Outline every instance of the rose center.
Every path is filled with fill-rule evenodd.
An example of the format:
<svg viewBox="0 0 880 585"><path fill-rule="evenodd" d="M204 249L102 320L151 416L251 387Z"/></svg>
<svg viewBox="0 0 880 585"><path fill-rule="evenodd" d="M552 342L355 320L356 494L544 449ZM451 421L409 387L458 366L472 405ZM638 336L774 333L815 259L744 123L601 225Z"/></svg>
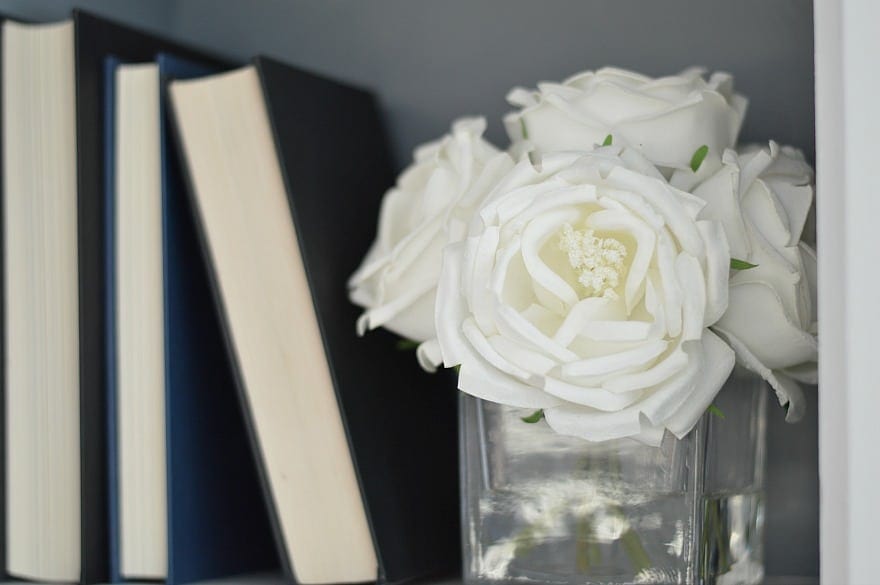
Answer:
<svg viewBox="0 0 880 585"><path fill-rule="evenodd" d="M615 290L618 286L625 270L624 262L628 253L624 244L612 237L597 237L593 229L576 230L569 224L565 224L560 235L559 247L567 256L570 265L576 272L578 282L584 287L586 296L613 299L619 297Z"/></svg>

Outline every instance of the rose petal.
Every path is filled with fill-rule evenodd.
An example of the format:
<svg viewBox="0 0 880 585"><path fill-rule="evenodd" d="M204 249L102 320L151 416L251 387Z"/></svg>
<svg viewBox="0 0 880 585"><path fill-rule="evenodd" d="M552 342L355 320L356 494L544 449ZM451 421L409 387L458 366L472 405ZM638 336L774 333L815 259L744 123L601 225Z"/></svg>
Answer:
<svg viewBox="0 0 880 585"><path fill-rule="evenodd" d="M532 384L535 379L530 371L522 368L509 361L499 353L495 349L477 325L472 317L467 317L461 327L464 336L470 344L475 352L492 367L515 378L527 383Z"/></svg>
<svg viewBox="0 0 880 585"><path fill-rule="evenodd" d="M768 284L761 282L732 285L730 291L730 303L727 311L717 324L718 328L734 336L743 343L756 358L769 369L781 369L809 361L816 361L818 356L818 348L816 339L804 331L788 317L778 293Z"/></svg>
<svg viewBox="0 0 880 585"><path fill-rule="evenodd" d="M467 315L467 307L461 292L462 265L465 243L454 243L445 248L442 270L437 289L435 308L435 327L444 365L450 367L461 364L463 360L470 352L469 346L462 333L460 327Z"/></svg>
<svg viewBox="0 0 880 585"><path fill-rule="evenodd" d="M490 318L492 306L494 301L490 285L493 269L495 256L500 236L498 227L488 226L478 238L469 238L465 251L464 265L473 268L467 272L469 278L463 282L463 292L468 302L471 314L476 318L477 322L484 333L489 334L494 333L494 325Z"/></svg>
<svg viewBox="0 0 880 585"><path fill-rule="evenodd" d="M549 309L562 315L566 314L579 300L576 292L569 284L554 271L547 266L540 256L541 249L547 240L558 232L562 225L576 221L579 215L578 211L573 208L563 208L536 218L529 222L522 234L521 246L523 260L527 270L532 278L532 284L535 293L541 303Z"/></svg>
<svg viewBox="0 0 880 585"><path fill-rule="evenodd" d="M562 435L572 436L595 442L612 440L620 438L638 435L642 430L638 409L629 408L614 412L604 412L567 402L556 406L544 409L545 420L554 431Z"/></svg>
<svg viewBox="0 0 880 585"><path fill-rule="evenodd" d="M577 355L549 337L522 315L504 305L495 306L496 326L500 334L515 342L545 354L549 357L564 362L572 361L577 359Z"/></svg>
<svg viewBox="0 0 880 585"><path fill-rule="evenodd" d="M641 367L655 359L665 351L669 343L664 340L652 340L641 344L636 347L608 355L583 359L567 363L561 367L562 376L598 376L625 370L629 371L633 368Z"/></svg>
<svg viewBox="0 0 880 585"><path fill-rule="evenodd" d="M657 242L657 254L656 258L661 282L661 294L664 301L664 312L666 319L668 333L672 337L677 337L681 334L682 320L682 306L684 294L680 287L676 276L675 261L676 256L675 247L667 231L662 229Z"/></svg>
<svg viewBox="0 0 880 585"><path fill-rule="evenodd" d="M612 393L600 388L593 388L581 385L571 384L559 379L548 376L543 379L543 389L548 394L562 399L569 403L589 407L604 412L615 412L630 406L639 399L641 392L619 393Z"/></svg>
<svg viewBox="0 0 880 585"><path fill-rule="evenodd" d="M648 388L664 382L674 375L686 366L688 358L679 345L674 348L654 365L640 372L628 373L609 379L602 384L603 388L616 393Z"/></svg>
<svg viewBox="0 0 880 585"><path fill-rule="evenodd" d="M733 162L736 156L731 152L727 163L716 173L699 186L693 193L706 201L706 206L701 213L701 218L720 222L723 226L728 242L731 256L744 260L750 257L751 250L745 224L740 210L739 195L739 169Z"/></svg>
<svg viewBox="0 0 880 585"><path fill-rule="evenodd" d="M696 211L688 207L695 202L690 200L686 193L679 197L679 192L673 192L666 183L640 175L622 167L615 167L609 176L609 182L618 187L640 193L664 219L670 231L676 238L682 250L698 255L702 247L702 241L693 221ZM698 206L702 207L703 203L699 201Z"/></svg>
<svg viewBox="0 0 880 585"><path fill-rule="evenodd" d="M551 408L563 402L559 399L549 394L540 389L530 386L516 379L506 376L484 362L479 356L473 354L468 356L462 364L459 371L458 388L472 396L493 402L521 408L540 409Z"/></svg>
<svg viewBox="0 0 880 585"><path fill-rule="evenodd" d="M699 375L695 377L695 384L694 391L666 422L666 427L677 437L681 439L690 431L712 402L732 372L735 362L734 351L725 343L709 330L705 330L701 345L704 353L703 366Z"/></svg>
<svg viewBox="0 0 880 585"><path fill-rule="evenodd" d="M683 296L682 311L682 329L680 338L685 341L701 339L704 326L704 322L706 311L706 283L698 260L689 254L682 252L677 257L675 263L675 270L680 289L688 292Z"/></svg>
<svg viewBox="0 0 880 585"><path fill-rule="evenodd" d="M728 282L730 269L730 255L725 234L722 226L718 221L697 221L697 226L704 241L706 252L705 260L706 304L703 326L708 326L713 324L723 315L727 308L729 300Z"/></svg>
<svg viewBox="0 0 880 585"><path fill-rule="evenodd" d="M811 385L818 385L818 364L815 362L805 362L805 363L783 369L781 372L798 382Z"/></svg>
<svg viewBox="0 0 880 585"><path fill-rule="evenodd" d="M436 339L432 339L419 344L416 351L418 361L421 367L428 372L434 373L442 362L442 355L439 343Z"/></svg>
<svg viewBox="0 0 880 585"><path fill-rule="evenodd" d="M715 331L722 335L736 354L737 361L745 367L759 375L770 384L777 396L780 406L788 406L786 417L787 422L795 422L800 419L805 411L805 402L802 390L795 381L778 370L773 370L765 365L760 358L751 351L749 347L732 332L716 326Z"/></svg>
<svg viewBox="0 0 880 585"><path fill-rule="evenodd" d="M503 359L512 364L516 364L522 369L534 375L543 376L554 368L559 366L559 361L553 359L548 357L542 353L535 351L514 343L502 336L498 335L494 335L488 338L488 340L492 347Z"/></svg>

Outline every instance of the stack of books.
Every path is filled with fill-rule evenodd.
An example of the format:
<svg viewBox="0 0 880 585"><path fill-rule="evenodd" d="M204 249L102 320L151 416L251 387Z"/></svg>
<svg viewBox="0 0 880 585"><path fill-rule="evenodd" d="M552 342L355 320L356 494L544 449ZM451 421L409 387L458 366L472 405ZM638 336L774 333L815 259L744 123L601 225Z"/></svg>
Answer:
<svg viewBox="0 0 880 585"><path fill-rule="evenodd" d="M356 337L357 309L347 301L346 282L372 238L380 197L394 178L375 101L369 93L260 56L244 68L78 10L69 21L44 25L2 20L2 213L3 443L0 569L8 576L39 581L97 583L148 580L181 583L271 571L300 583L396 582L455 572L458 555L455 394L449 378L423 375L414 359L403 361L387 333Z"/></svg>

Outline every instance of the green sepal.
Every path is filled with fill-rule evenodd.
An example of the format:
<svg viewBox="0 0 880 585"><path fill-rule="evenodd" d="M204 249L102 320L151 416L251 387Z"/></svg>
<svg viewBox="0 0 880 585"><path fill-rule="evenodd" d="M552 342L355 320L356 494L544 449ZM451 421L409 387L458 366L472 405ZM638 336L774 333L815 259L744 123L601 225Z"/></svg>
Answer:
<svg viewBox="0 0 880 585"><path fill-rule="evenodd" d="M726 418L722 410L713 404L708 407L707 411L711 414L723 420Z"/></svg>
<svg viewBox="0 0 880 585"><path fill-rule="evenodd" d="M407 339L399 339L396 343L396 349L399 351L414 351L420 345L419 342Z"/></svg>
<svg viewBox="0 0 880 585"><path fill-rule="evenodd" d="M758 265L750 263L746 261L734 258L731 258L730 263L730 268L734 270L746 270L758 267Z"/></svg>
<svg viewBox="0 0 880 585"><path fill-rule="evenodd" d="M701 145L694 153L690 162L690 166L693 172L697 172L707 155L709 151L709 147L706 145Z"/></svg>
<svg viewBox="0 0 880 585"><path fill-rule="evenodd" d="M525 417L522 417L521 420L526 423L533 424L538 422L544 418L544 413L543 409L539 409L530 415Z"/></svg>

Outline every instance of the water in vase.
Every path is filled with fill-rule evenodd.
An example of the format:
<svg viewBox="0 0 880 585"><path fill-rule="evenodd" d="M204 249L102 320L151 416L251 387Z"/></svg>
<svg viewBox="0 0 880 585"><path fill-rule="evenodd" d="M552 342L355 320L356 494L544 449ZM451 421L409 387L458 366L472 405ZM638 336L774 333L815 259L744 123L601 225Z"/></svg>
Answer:
<svg viewBox="0 0 880 585"><path fill-rule="evenodd" d="M669 436L658 449L629 440L595 444L556 434L542 422L530 424L521 419L532 413L464 397L462 401L463 487L466 583L529 582L587 584L651 583L660 584L753 584L761 581L762 475L754 469L763 467L763 449L751 447L763 443L763 418L736 421L740 414L763 409L763 387L752 403L739 392L728 405L724 395L716 403L724 410L724 420L709 420L708 415L688 437L681 441Z"/></svg>

